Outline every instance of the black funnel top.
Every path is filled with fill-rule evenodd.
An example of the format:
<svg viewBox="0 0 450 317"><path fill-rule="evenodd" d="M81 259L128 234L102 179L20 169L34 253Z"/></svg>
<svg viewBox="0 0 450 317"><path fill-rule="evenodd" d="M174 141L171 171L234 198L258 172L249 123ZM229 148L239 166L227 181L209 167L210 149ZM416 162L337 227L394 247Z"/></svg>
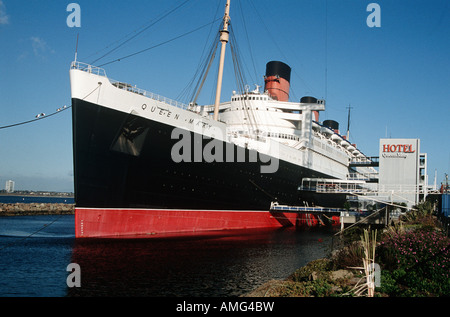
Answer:
<svg viewBox="0 0 450 317"><path fill-rule="evenodd" d="M331 120L326 120L324 121L323 122L323 126L327 127L333 130L339 130L339 123L337 121Z"/></svg>
<svg viewBox="0 0 450 317"><path fill-rule="evenodd" d="M273 76L277 76L277 75L282 78L283 78L289 82L290 82L291 70L291 68L286 64L282 62L278 61L271 61L267 63L266 68L266 77Z"/></svg>
<svg viewBox="0 0 450 317"><path fill-rule="evenodd" d="M300 102L303 103L317 103L317 99L314 97L309 96L305 96L301 98Z"/></svg>

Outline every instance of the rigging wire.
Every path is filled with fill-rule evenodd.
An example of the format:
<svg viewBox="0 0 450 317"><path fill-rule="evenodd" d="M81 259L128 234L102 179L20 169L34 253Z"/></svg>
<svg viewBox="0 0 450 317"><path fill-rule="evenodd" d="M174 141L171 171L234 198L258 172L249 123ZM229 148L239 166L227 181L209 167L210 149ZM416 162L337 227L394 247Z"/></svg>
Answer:
<svg viewBox="0 0 450 317"><path fill-rule="evenodd" d="M238 43L236 39L234 29L230 23L230 49L232 54L233 64L235 74L236 84L241 93L242 94L246 93L246 87L245 83L246 83L245 75L242 71L241 64L241 58L239 50L237 44ZM243 105L244 111L250 123L250 130L253 130L247 132L253 132L253 133L257 132L257 122L254 111L249 107L246 101L247 96L240 99Z"/></svg>
<svg viewBox="0 0 450 317"><path fill-rule="evenodd" d="M183 6L188 2L192 0L187 0L185 1L161 16L161 17L157 19L149 25L145 27L140 31L131 37L127 39L120 44L92 62L91 64L95 64L96 62L110 54L118 49L124 45L144 32L162 20L170 15ZM131 34L135 32L137 31L130 33Z"/></svg>
<svg viewBox="0 0 450 317"><path fill-rule="evenodd" d="M212 24L222 19L220 18L196 28L192 30L177 36L173 38L147 48L139 51L111 61L100 65L98 66L100 67L124 60L125 59L132 57L150 50L158 47L176 40L191 34Z"/></svg>
<svg viewBox="0 0 450 317"><path fill-rule="evenodd" d="M187 99L187 103L191 103L196 104L196 102L202 89L208 75L210 69L215 58L219 42L219 32L217 32L215 37L210 45L210 48L207 55L202 58L193 77L190 81L178 96L177 99Z"/></svg>
<svg viewBox="0 0 450 317"><path fill-rule="evenodd" d="M325 0L325 100L327 100L328 88L328 0Z"/></svg>
<svg viewBox="0 0 450 317"><path fill-rule="evenodd" d="M219 42L220 41L215 41L215 45L214 46L211 50L211 52L209 56L207 67L205 63L206 70L203 70L202 73L203 74L199 79L194 91L195 92L195 96L191 97L191 102L195 104L196 104L197 100L202 89L211 67L216 54Z"/></svg>
<svg viewBox="0 0 450 317"><path fill-rule="evenodd" d="M286 61L290 65L289 60L286 56L283 51L278 44L276 40L276 36L275 38L270 31L270 29L265 22L257 8L254 4L253 1L249 1L253 7L254 12L256 12L256 15L265 29L269 37L281 55ZM314 91L303 78L299 75L297 71L293 67L292 71L301 81L306 88L312 93L316 93ZM300 99L295 95L295 91L291 90L291 92L296 101Z"/></svg>
<svg viewBox="0 0 450 317"><path fill-rule="evenodd" d="M243 9L241 4L238 0L238 5L241 17L242 18L243 28L245 32L247 42L249 50L250 57L252 64L255 77L252 79L256 82L257 82L258 74L257 69L255 64L254 55L252 51L252 47L250 39L248 33L247 27L246 20L244 16Z"/></svg>
<svg viewBox="0 0 450 317"><path fill-rule="evenodd" d="M216 52L215 51L219 44L220 28L216 31L211 43L210 39L211 35L216 28L214 28L214 24L212 23L202 51L196 71L192 78L179 94L176 99L179 100L183 100L187 101L186 104L195 103L202 89L199 84L203 77L203 84L206 79L210 67L209 65L205 74L205 64L209 59L211 65L215 56ZM218 15L221 4L219 0L214 16L216 18ZM192 87L197 78L197 84L193 90ZM205 51L206 53L208 46L209 42L209 49L207 54L205 57ZM197 97L193 96L197 95Z"/></svg>

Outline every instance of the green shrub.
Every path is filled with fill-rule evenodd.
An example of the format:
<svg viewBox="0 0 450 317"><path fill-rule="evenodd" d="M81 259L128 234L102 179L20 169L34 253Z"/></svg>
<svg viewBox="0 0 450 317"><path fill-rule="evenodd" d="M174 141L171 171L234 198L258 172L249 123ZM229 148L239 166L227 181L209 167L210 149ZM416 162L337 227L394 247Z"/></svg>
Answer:
<svg viewBox="0 0 450 317"><path fill-rule="evenodd" d="M331 267L331 261L327 259L320 259L310 262L305 266L295 271L289 278L289 280L291 280L295 282L300 282L309 281L310 277L310 275L314 272L315 272L320 275L326 275L326 271L330 271Z"/></svg>
<svg viewBox="0 0 450 317"><path fill-rule="evenodd" d="M349 267L362 267L362 260L364 256L364 250L361 241L355 241L346 247L336 251L331 258L333 265L333 270L340 269L345 269Z"/></svg>
<svg viewBox="0 0 450 317"><path fill-rule="evenodd" d="M441 233L422 227L421 230L391 234L385 237L377 248L378 262L382 267L381 291L392 296L448 296L450 293L450 239L445 236Z"/></svg>

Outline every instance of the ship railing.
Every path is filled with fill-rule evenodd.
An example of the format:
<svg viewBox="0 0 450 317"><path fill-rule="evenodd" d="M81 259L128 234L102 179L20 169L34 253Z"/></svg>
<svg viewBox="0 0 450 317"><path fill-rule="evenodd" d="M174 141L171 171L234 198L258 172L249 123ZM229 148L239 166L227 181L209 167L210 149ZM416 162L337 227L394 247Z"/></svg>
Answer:
<svg viewBox="0 0 450 317"><path fill-rule="evenodd" d="M365 193L371 190L367 188L359 186L360 185L350 183L348 184L324 183L320 183L322 184L317 184L316 191L316 192L323 193L347 193L351 192L356 193Z"/></svg>
<svg viewBox="0 0 450 317"><path fill-rule="evenodd" d="M351 173L347 174L347 179L350 180L361 180L365 181L372 180L376 180L380 177L379 176L378 172L373 172L361 173L357 172L359 173Z"/></svg>
<svg viewBox="0 0 450 317"><path fill-rule="evenodd" d="M258 141L265 142L267 141L266 134L262 132L256 132L252 130L248 131L242 130L232 130L227 132L228 135L232 138L245 138Z"/></svg>
<svg viewBox="0 0 450 317"><path fill-rule="evenodd" d="M358 158L353 158L349 163L350 166L372 166L376 167L379 166L379 157L356 157Z"/></svg>
<svg viewBox="0 0 450 317"><path fill-rule="evenodd" d="M135 93L154 100L159 101L172 106L186 110L188 110L189 106L183 103L174 100L154 93L138 88L135 86L114 80L110 80L111 84L116 87L120 89Z"/></svg>
<svg viewBox="0 0 450 317"><path fill-rule="evenodd" d="M373 188L363 181L352 180L348 180L312 178L306 178L302 180L302 184L298 189L301 191L310 191L320 193L365 193L372 192L375 190Z"/></svg>
<svg viewBox="0 0 450 317"><path fill-rule="evenodd" d="M271 202L271 206L270 209L271 211L288 212L293 212L297 213L301 212L310 213L324 213L328 212L333 213L346 211L347 213L347 210L342 208L324 207L316 207L302 206L298 206L282 205L277 202Z"/></svg>
<svg viewBox="0 0 450 317"><path fill-rule="evenodd" d="M82 62L74 61L71 65L71 69L75 69L108 78L111 84L117 88L124 90L141 95L154 100L162 102L181 109L188 110L189 106L185 104L163 96L144 90L130 84L111 79L107 77L106 72L103 68L98 67L87 64Z"/></svg>
<svg viewBox="0 0 450 317"><path fill-rule="evenodd" d="M94 66L84 63L76 61L73 61L71 65L71 69L75 69L84 71L88 73L90 73L104 77L108 77L106 75L106 71L103 69L99 67Z"/></svg>
<svg viewBox="0 0 450 317"><path fill-rule="evenodd" d="M378 192L383 193L392 193L417 194L417 193L421 194L428 193L429 191L428 186L419 184L420 185L410 184L379 184L378 187Z"/></svg>
<svg viewBox="0 0 450 317"><path fill-rule="evenodd" d="M344 193L365 194L369 193L384 194L423 194L430 193L430 189L424 185L396 184L383 184L371 185L370 183L366 183L362 181L348 180L322 179L304 179L301 186L297 189L301 191L310 191L320 193Z"/></svg>

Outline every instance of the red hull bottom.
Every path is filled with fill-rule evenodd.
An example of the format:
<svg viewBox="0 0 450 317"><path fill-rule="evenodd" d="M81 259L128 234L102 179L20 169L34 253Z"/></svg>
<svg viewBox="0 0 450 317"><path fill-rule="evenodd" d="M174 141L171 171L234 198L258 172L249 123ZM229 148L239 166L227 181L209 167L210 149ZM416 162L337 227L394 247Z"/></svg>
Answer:
<svg viewBox="0 0 450 317"><path fill-rule="evenodd" d="M263 211L239 211L215 210L211 211L203 210L167 210L145 209L112 209L90 208L75 208L75 236L79 238L100 237L155 237L161 234L184 233L191 233L209 231L241 229L276 228L299 225L301 221L299 214Z"/></svg>

